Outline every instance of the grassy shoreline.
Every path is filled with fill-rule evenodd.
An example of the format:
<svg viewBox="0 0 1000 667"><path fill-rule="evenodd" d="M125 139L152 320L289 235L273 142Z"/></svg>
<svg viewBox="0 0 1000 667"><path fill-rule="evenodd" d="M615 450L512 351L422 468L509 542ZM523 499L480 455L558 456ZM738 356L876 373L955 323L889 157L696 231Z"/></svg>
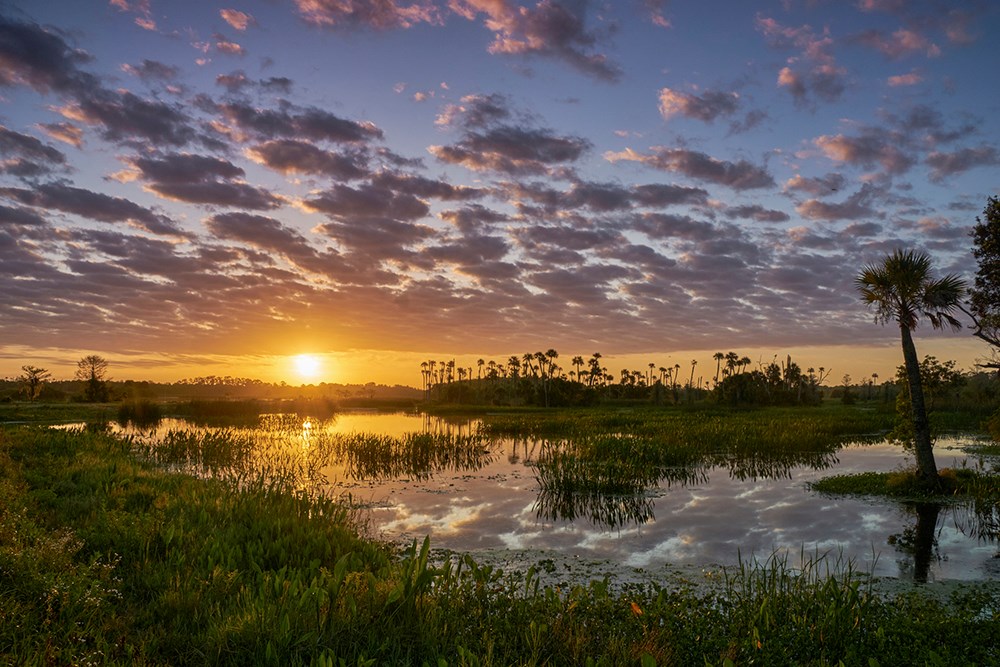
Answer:
<svg viewBox="0 0 1000 667"><path fill-rule="evenodd" d="M0 663L49 664L499 665L744 664L874 664L984 664L1000 662L1000 592L994 587L963 587L943 601L914 591L878 596L849 566L830 573L816 569L799 574L780 561L732 570L714 587L648 584L613 590L603 581L562 588L542 588L532 571L506 574L465 557L434 566L425 543L400 557L383 544L360 537L356 519L335 503L257 480L237 490L219 482L170 473L135 460L122 442L100 432L70 433L36 427L0 427Z"/></svg>

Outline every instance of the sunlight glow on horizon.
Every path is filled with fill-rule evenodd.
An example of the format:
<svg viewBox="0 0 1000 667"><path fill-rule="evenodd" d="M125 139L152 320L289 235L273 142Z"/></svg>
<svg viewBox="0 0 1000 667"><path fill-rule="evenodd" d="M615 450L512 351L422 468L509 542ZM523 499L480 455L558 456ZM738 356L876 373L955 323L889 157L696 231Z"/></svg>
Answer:
<svg viewBox="0 0 1000 667"><path fill-rule="evenodd" d="M322 364L318 356L311 354L300 354L293 357L293 362L297 375L304 379L314 379L322 372Z"/></svg>

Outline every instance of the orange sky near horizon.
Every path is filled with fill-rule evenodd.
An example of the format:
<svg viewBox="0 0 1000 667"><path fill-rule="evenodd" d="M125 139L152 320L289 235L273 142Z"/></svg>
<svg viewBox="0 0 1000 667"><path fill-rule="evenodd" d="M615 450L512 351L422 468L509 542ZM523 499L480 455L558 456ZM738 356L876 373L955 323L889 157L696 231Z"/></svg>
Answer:
<svg viewBox="0 0 1000 667"><path fill-rule="evenodd" d="M156 355L146 353L131 355L110 352L54 349L40 350L0 348L0 377L13 378L20 374L22 364L47 368L57 380L72 379L77 360L88 354L99 354L109 360L109 376L115 380L147 380L166 383L208 375L242 377L293 385L328 383L349 384L374 383L420 387L420 362L430 360L440 362L454 359L458 367L471 368L476 374L478 358L504 363L511 355L521 356L524 351L489 354L450 354L445 351L413 352L403 351L355 350L332 353L319 353L305 350L295 355ZM826 384L840 384L844 375L849 374L856 385L877 373L880 381L888 379L903 362L899 345L886 344L878 346L814 346L737 348L732 350L752 360L751 369L777 358L780 363L788 354L803 369L824 367L831 371ZM602 352L602 362L617 379L622 368L646 371L651 361L656 367L681 365L680 377L685 382L690 375L691 361L696 359L695 383L700 377L704 383L714 377L716 364L711 355L730 349L617 354L607 350L565 351L556 349L561 353L557 363L567 371L572 369L570 359L577 354L587 359L594 352ZM955 360L960 369L973 370L977 361L987 356L989 347L974 337L947 336L927 330L922 338L918 329L917 347L920 358L931 354L941 360Z"/></svg>

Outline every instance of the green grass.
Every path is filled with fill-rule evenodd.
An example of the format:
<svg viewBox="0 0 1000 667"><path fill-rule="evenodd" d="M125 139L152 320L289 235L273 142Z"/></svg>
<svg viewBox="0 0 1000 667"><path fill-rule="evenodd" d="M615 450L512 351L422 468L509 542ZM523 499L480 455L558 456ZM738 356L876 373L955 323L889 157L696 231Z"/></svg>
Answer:
<svg viewBox="0 0 1000 667"><path fill-rule="evenodd" d="M809 561L800 570L779 559L734 568L713 584L612 587L607 580L560 588L541 588L532 571L506 574L464 556L433 564L427 542L399 555L377 542L361 538L355 516L337 504L274 480L244 478L240 487L170 472L133 458L129 445L98 431L68 433L33 427L0 428L0 664L185 665L630 665L753 664L757 665L996 664L1000 659L1000 596L996 589L969 587L942 601L915 592L886 597L875 595L850 564Z"/></svg>
<svg viewBox="0 0 1000 667"><path fill-rule="evenodd" d="M822 493L872 496L911 500L946 500L970 498L1000 502L1000 475L970 468L946 469L939 470L939 488L932 491L926 489L914 470L904 470L889 472L866 472L848 475L831 476L809 483L812 489Z"/></svg>

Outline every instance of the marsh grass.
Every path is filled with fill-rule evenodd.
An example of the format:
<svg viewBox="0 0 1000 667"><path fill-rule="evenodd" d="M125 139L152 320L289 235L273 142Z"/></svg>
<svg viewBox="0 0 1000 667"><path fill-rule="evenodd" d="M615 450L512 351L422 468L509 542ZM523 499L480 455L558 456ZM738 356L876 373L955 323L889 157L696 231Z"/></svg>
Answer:
<svg viewBox="0 0 1000 667"><path fill-rule="evenodd" d="M923 485L915 469L906 469L889 472L868 472L831 476L809 483L810 488L821 493L891 497L896 499L954 501L966 499L1000 502L1000 476L971 468L944 468L939 470L938 488L930 490Z"/></svg>
<svg viewBox="0 0 1000 667"><path fill-rule="evenodd" d="M153 462L198 475L230 480L240 484L258 477L319 494L329 482L325 470L331 466L342 467L346 475L359 480L380 480L402 477L423 481L445 471L460 472L478 470L495 457L489 443L480 435L445 432L429 433L412 432L397 436L363 433L334 433L326 429L324 420L303 419L292 414L263 414L250 426L211 426L131 433L122 437L136 455Z"/></svg>
<svg viewBox="0 0 1000 667"><path fill-rule="evenodd" d="M715 578L686 585L612 585L607 580L557 587L540 587L534 571L506 573L463 556L435 564L427 540L397 555L380 543L360 538L351 512L337 503L279 480L245 478L240 485L174 473L133 457L131 446L106 432L0 429L0 663L23 665L434 665L643 665L740 664L783 665L996 664L1000 659L1000 592L986 588L963 589L944 601L914 593L875 597L850 564L834 563L828 570L819 559L792 566L783 559L743 564Z"/></svg>

